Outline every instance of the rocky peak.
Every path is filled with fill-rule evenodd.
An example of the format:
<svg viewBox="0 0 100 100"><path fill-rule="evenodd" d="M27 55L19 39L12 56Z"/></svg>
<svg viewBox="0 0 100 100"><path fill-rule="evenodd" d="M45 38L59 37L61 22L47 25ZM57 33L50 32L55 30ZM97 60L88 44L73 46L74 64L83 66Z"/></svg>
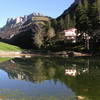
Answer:
<svg viewBox="0 0 100 100"><path fill-rule="evenodd" d="M31 13L33 14L26 15L23 17L18 17L14 19L15 18L8 18L7 21L7 25L10 24L15 24L22 23L30 19L32 19L32 17L40 16L44 16L42 14L38 13Z"/></svg>
<svg viewBox="0 0 100 100"><path fill-rule="evenodd" d="M47 22L51 19L47 16L43 16L42 14L38 13L31 13L33 14L26 15L23 17L18 17L14 19L15 18L8 18L7 21L6 25L0 29L0 36L2 39L6 38L7 39L11 38L17 34L24 32L26 32L28 30L32 29L32 26L34 30L34 28L33 24L36 23L34 24L39 23Z"/></svg>

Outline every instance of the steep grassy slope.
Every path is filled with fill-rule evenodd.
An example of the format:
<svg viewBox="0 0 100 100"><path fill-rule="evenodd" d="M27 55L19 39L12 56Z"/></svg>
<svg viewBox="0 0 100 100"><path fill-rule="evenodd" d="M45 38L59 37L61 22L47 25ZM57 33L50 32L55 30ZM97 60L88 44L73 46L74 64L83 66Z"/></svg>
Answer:
<svg viewBox="0 0 100 100"><path fill-rule="evenodd" d="M21 49L19 47L8 44L1 42L0 43L0 51L15 51L13 52L21 51Z"/></svg>

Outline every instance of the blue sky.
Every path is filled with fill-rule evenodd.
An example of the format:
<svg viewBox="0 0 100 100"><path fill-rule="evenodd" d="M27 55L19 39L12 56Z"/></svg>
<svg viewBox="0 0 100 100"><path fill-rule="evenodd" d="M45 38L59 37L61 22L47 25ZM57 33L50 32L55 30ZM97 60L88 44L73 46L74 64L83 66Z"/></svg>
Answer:
<svg viewBox="0 0 100 100"><path fill-rule="evenodd" d="M5 25L7 18L13 18L11 17L16 18L18 16L22 16L27 15L34 12L38 12L44 14L42 15L50 16L54 18L56 18L58 16L67 8L75 1L73 0L0 0L0 26L1 28L4 24Z"/></svg>

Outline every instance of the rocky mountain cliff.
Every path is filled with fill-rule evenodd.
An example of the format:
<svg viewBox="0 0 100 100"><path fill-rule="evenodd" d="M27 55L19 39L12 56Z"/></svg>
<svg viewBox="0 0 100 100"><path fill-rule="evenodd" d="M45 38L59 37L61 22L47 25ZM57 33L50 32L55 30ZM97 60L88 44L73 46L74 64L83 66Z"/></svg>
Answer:
<svg viewBox="0 0 100 100"><path fill-rule="evenodd" d="M6 25L2 28L1 29L1 35L0 33L1 41L3 42L7 42L7 43L19 46L23 48L31 49L32 48L39 48L44 45L44 41L49 40L47 39L54 37L52 36L56 36L55 35L54 29L51 26L50 20L53 19L47 16L44 16L38 13L39 14L31 14L27 16L22 17L18 17L15 19L8 19Z"/></svg>
<svg viewBox="0 0 100 100"><path fill-rule="evenodd" d="M14 25L20 24L21 25L25 22L30 19L32 19L32 17L40 16L44 16L42 14L38 13L33 13L29 15L25 15L24 17L18 17L14 19L15 18L8 18L7 21L6 26L9 25L10 26L11 24L13 28Z"/></svg>
<svg viewBox="0 0 100 100"><path fill-rule="evenodd" d="M8 38L8 39L15 35L16 34L20 32L19 30L21 30L24 26L25 28L25 24L23 24L30 20L33 22L33 20L32 19L36 17L46 17L46 16L41 15L43 14L37 13L33 13L29 15L25 15L24 17L10 18L7 19L6 25L5 25L1 28L0 29L0 37L3 38ZM37 19L38 19L39 18L37 18Z"/></svg>

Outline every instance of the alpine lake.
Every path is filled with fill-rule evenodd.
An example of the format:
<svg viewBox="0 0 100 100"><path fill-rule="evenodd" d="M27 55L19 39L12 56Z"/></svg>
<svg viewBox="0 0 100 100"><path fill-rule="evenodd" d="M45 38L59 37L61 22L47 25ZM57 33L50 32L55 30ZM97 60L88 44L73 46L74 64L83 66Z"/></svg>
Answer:
<svg viewBox="0 0 100 100"><path fill-rule="evenodd" d="M43 57L35 57L33 58L0 58L0 100L100 100L100 58L95 57L73 58L69 58L51 57L53 58L47 57L49 58Z"/></svg>

